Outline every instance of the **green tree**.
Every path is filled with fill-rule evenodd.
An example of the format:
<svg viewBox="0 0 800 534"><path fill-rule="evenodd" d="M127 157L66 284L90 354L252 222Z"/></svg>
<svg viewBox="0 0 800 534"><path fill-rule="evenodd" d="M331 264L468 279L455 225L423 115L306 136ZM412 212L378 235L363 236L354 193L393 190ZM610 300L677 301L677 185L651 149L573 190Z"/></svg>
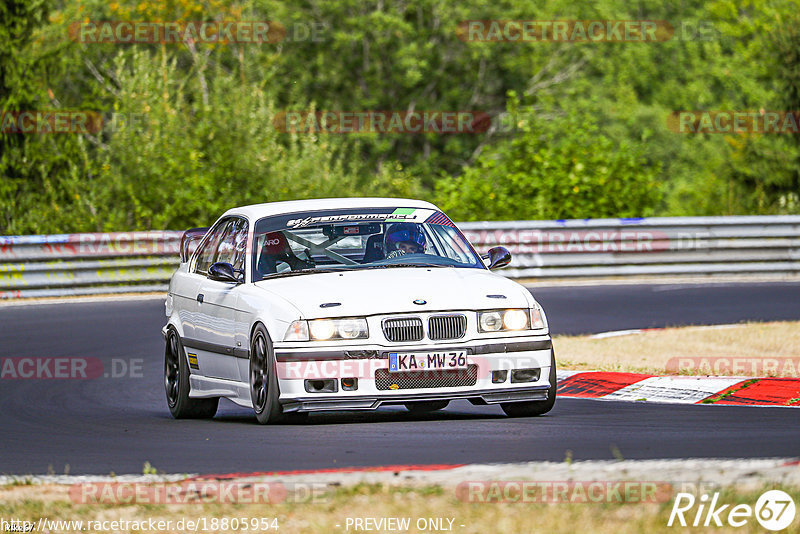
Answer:
<svg viewBox="0 0 800 534"><path fill-rule="evenodd" d="M601 130L595 119L584 110L571 109L558 116L543 117L533 114L518 123L521 130L517 136L488 148L479 158L475 165L470 167L459 177L437 182L436 201L457 220L486 220L545 219L607 217L635 217L651 215L658 199L657 179L659 164L649 164L643 156L644 146L628 143L617 144ZM514 117L519 115L513 104L509 111Z"/></svg>
<svg viewBox="0 0 800 534"><path fill-rule="evenodd" d="M101 112L110 125L97 135L0 135L0 233L33 233L84 230L178 227L206 223L229 205L308 196L389 195L417 196L439 201L458 218L530 218L647 215L797 213L798 140L789 136L689 135L670 132L665 119L677 110L800 109L797 99L797 2L785 0L685 0L679 3L603 0L593 3L523 0L436 2L428 0L391 1L181 0L162 2L87 0L10 0L0 5L0 104L3 110L81 109ZM496 114L518 108L535 117L525 126L506 131L496 119L486 133L452 135L424 134L294 135L278 133L270 122L280 110L471 110ZM278 43L89 44L68 39L70 24L83 20L273 20L287 28L286 39ZM459 22L477 19L667 20L676 28L674 39L655 43L466 42L459 38ZM141 117L139 122L120 123L114 118Z"/></svg>

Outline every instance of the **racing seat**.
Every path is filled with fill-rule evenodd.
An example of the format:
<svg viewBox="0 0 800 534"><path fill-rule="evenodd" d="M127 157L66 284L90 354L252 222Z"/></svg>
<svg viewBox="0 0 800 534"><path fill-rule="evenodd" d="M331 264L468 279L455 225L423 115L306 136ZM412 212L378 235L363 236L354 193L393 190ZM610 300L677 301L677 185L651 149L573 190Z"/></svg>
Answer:
<svg viewBox="0 0 800 534"><path fill-rule="evenodd" d="M283 234L279 232L275 232L266 234L263 246L262 246L256 267L256 271L253 277L255 281L262 280L264 275L276 273L279 262L288 260L290 249L288 242Z"/></svg>
<svg viewBox="0 0 800 534"><path fill-rule="evenodd" d="M315 263L311 258L310 253L307 248L308 259L303 260L296 256L292 250L287 239L281 231L266 233L254 275L254 280L258 281L263 279L264 275L277 273L279 263L286 263L292 271L304 269L315 268Z"/></svg>
<svg viewBox="0 0 800 534"><path fill-rule="evenodd" d="M369 237L366 244L364 257L361 263L369 263L381 260L385 258L385 254L383 248L383 234L376 234Z"/></svg>
<svg viewBox="0 0 800 534"><path fill-rule="evenodd" d="M276 255L271 253L266 247L263 247L257 264L257 270L260 275L262 275L258 277L259 281L265 274L272 274L277 272L277 262Z"/></svg>

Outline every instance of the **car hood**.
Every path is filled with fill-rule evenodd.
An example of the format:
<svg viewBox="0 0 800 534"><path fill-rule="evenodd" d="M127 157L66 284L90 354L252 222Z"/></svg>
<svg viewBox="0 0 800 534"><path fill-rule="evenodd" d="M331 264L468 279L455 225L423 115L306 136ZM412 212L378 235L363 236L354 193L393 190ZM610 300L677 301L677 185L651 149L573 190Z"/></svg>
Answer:
<svg viewBox="0 0 800 534"><path fill-rule="evenodd" d="M307 274L256 282L255 286L280 296L290 302L299 309L306 319L316 318L371 315L408 312L428 312L432 311L529 307L534 300L529 292L520 284L486 270L469 268L390 268L334 273ZM341 303L331 307L320 307L327 303ZM425 304L414 304L415 300L425 301ZM502 295L506 298L491 297L487 295Z"/></svg>

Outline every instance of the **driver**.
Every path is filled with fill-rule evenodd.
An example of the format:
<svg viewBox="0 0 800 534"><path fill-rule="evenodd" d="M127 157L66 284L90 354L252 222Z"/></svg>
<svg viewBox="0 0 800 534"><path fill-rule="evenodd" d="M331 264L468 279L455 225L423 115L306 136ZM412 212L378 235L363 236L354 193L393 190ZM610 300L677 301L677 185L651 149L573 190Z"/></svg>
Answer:
<svg viewBox="0 0 800 534"><path fill-rule="evenodd" d="M384 242L384 249L386 252L386 259L394 258L406 254L424 254L426 242L425 234L419 224L411 223L397 223L390 226L385 233Z"/></svg>

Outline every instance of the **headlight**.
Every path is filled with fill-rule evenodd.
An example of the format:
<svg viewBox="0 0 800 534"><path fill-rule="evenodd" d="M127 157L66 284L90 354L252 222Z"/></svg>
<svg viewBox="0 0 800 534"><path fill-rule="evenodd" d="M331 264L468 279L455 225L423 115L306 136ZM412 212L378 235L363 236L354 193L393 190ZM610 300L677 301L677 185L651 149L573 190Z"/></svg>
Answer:
<svg viewBox="0 0 800 534"><path fill-rule="evenodd" d="M337 330L333 321L329 320L315 320L309 322L310 330L310 334L313 339L320 340L328 340L335 336Z"/></svg>
<svg viewBox="0 0 800 534"><path fill-rule="evenodd" d="M479 323L481 331L490 332L498 331L502 329L502 312L481 312L479 315Z"/></svg>
<svg viewBox="0 0 800 534"><path fill-rule="evenodd" d="M515 309L478 312L478 316L479 332L485 332L517 331L534 329L535 330L547 328L547 322L543 311L538 305L530 309Z"/></svg>
<svg viewBox="0 0 800 534"><path fill-rule="evenodd" d="M368 330L367 323L365 318L344 318L340 319L320 319L307 321L303 320L294 321L290 326L284 338L284 341L304 341L315 340L319 341L330 340L355 339L363 339L368 338Z"/></svg>
<svg viewBox="0 0 800 534"><path fill-rule="evenodd" d="M525 329L528 325L528 310L507 310L503 317L503 325L506 330L520 330Z"/></svg>
<svg viewBox="0 0 800 534"><path fill-rule="evenodd" d="M502 310L482 312L478 312L479 331L484 332L513 331L529 329L529 313L527 309L513 309L511 310Z"/></svg>
<svg viewBox="0 0 800 534"><path fill-rule="evenodd" d="M336 332L339 338L345 339L368 338L368 333L367 324L365 319L346 319L337 321Z"/></svg>

